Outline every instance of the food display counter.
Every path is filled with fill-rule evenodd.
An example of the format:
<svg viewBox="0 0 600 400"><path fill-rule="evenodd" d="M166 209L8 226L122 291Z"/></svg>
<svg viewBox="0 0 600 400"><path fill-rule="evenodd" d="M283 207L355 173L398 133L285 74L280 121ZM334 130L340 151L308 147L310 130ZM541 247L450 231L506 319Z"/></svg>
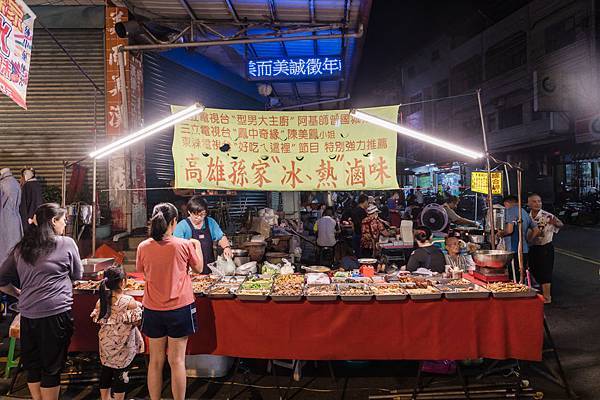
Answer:
<svg viewBox="0 0 600 400"><path fill-rule="evenodd" d="M228 282L199 277L195 279L195 287L202 290L196 297L200 331L189 338L188 354L211 354L247 358L314 360L418 360L491 358L541 361L543 338L543 299L522 287L505 288L513 297L496 296L497 292L505 289L496 284L491 292L484 284L476 285L468 280L420 280L404 277L400 281L388 282L377 276L373 281L342 279L325 285L302 284L301 275L294 278L281 276L273 278L232 279ZM97 351L97 327L89 317L98 297L93 291L77 289L74 298L75 331L70 351ZM384 296L398 296L392 300ZM131 284L137 290L140 284ZM238 289L241 296L235 297ZM217 291L212 295L211 288Z"/></svg>

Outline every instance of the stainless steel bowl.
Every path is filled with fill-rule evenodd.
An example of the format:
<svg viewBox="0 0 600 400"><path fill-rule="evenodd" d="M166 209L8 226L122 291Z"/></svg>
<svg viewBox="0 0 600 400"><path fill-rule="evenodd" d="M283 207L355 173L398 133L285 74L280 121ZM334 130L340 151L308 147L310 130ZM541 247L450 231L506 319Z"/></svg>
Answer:
<svg viewBox="0 0 600 400"><path fill-rule="evenodd" d="M472 254L472 258L477 266L491 268L503 268L513 259L514 253L509 251L499 250L479 250Z"/></svg>

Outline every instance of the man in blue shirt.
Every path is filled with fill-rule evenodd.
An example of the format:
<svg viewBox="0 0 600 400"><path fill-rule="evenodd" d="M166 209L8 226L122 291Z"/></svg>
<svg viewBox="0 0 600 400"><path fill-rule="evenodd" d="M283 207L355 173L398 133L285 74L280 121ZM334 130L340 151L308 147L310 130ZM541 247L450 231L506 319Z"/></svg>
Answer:
<svg viewBox="0 0 600 400"><path fill-rule="evenodd" d="M519 265L518 256L519 234L517 227L519 216L518 198L513 195L508 195L503 200L505 211L505 225L503 230L499 232L499 236L504 238L506 249L515 253L514 258L515 262L518 267L518 276L520 282L523 282L524 276L524 269L527 265L527 258L529 251L528 241L537 236L539 231L537 224L529 215L525 210L521 209L523 248L523 259L524 265Z"/></svg>
<svg viewBox="0 0 600 400"><path fill-rule="evenodd" d="M189 216L178 223L174 231L173 236L185 239L193 238L200 241L204 262L204 268L203 273L209 274L210 270L207 265L215 261L215 257L213 249L213 241L217 241L219 246L223 249L223 255L227 258L232 258L233 255L229 241L216 221L212 218L208 216L208 206L205 200L199 196L194 196L187 202L187 209Z"/></svg>

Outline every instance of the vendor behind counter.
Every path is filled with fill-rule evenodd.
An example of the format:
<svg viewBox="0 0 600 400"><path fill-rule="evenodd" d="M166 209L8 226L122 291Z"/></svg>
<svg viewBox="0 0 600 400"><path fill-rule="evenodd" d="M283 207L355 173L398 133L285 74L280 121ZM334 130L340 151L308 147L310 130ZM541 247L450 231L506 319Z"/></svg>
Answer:
<svg viewBox="0 0 600 400"><path fill-rule="evenodd" d="M201 246L204 264L203 274L209 274L211 271L207 264L214 262L216 259L213 249L213 241L217 241L219 246L223 249L223 255L227 258L232 258L232 252L230 243L217 222L212 218L208 216L208 204L201 196L194 196L187 202L187 209L189 216L178 223L173 234L176 237L187 239L193 238L199 241Z"/></svg>

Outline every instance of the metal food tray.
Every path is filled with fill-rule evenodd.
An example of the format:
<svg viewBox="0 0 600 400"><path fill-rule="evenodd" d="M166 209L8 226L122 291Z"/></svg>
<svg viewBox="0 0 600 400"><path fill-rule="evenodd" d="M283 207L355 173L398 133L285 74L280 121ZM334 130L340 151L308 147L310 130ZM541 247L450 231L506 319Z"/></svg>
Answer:
<svg viewBox="0 0 600 400"><path fill-rule="evenodd" d="M530 291L524 292L491 292L493 297L496 298L531 298L537 296L538 292L533 289L528 290Z"/></svg>
<svg viewBox="0 0 600 400"><path fill-rule="evenodd" d="M326 295L308 295L307 292L307 288L317 286L329 286L332 284L313 284L311 285L306 285L304 293L304 295L309 302L320 302L333 301L337 301L339 293L336 286L334 284L335 288L336 294Z"/></svg>
<svg viewBox="0 0 600 400"><path fill-rule="evenodd" d="M406 294L382 295L375 295L376 300L381 301L398 301L407 299L408 295L408 294L404 293Z"/></svg>
<svg viewBox="0 0 600 400"><path fill-rule="evenodd" d="M352 302L363 302L370 301L373 296L372 290L365 284L361 284L352 283L348 284L338 284L338 290L340 297L343 301ZM354 287L358 287L363 290L371 292L370 294L366 295L346 295L342 293L341 287L348 287L346 286Z"/></svg>
<svg viewBox="0 0 600 400"><path fill-rule="evenodd" d="M464 287L473 285L475 284L471 282L467 283L463 283L459 284L449 285L450 282L455 281L460 279L444 278L437 278L435 279L429 279L427 280L431 281L434 286L438 286L459 287Z"/></svg>
<svg viewBox="0 0 600 400"><path fill-rule="evenodd" d="M295 295L278 295L271 293L270 297L273 301L278 302L291 302L303 300L302 299L303 296L302 293Z"/></svg>
<svg viewBox="0 0 600 400"><path fill-rule="evenodd" d="M269 297L269 293L268 293L264 295L256 295L240 294L236 294L237 298L242 301L266 301Z"/></svg>
<svg viewBox="0 0 600 400"><path fill-rule="evenodd" d="M438 293L418 294L413 294L409 292L408 293L408 294L412 300L436 300L441 299L442 295L442 292L436 289Z"/></svg>
<svg viewBox="0 0 600 400"><path fill-rule="evenodd" d="M228 285L223 285L221 286L228 287L229 287L229 293L225 294L216 294L212 293L212 289L216 287L218 285L217 284L210 286L210 290L208 290L207 297L215 299L227 299L234 298L235 294L232 290L233 286L239 288L239 285L234 284Z"/></svg>
<svg viewBox="0 0 600 400"><path fill-rule="evenodd" d="M442 286L435 285L437 289L442 291L445 298L448 299L477 299L488 298L490 294L490 291L478 285L472 285L477 289L474 291L465 292L453 291L452 287ZM466 285L459 287L467 287Z"/></svg>

